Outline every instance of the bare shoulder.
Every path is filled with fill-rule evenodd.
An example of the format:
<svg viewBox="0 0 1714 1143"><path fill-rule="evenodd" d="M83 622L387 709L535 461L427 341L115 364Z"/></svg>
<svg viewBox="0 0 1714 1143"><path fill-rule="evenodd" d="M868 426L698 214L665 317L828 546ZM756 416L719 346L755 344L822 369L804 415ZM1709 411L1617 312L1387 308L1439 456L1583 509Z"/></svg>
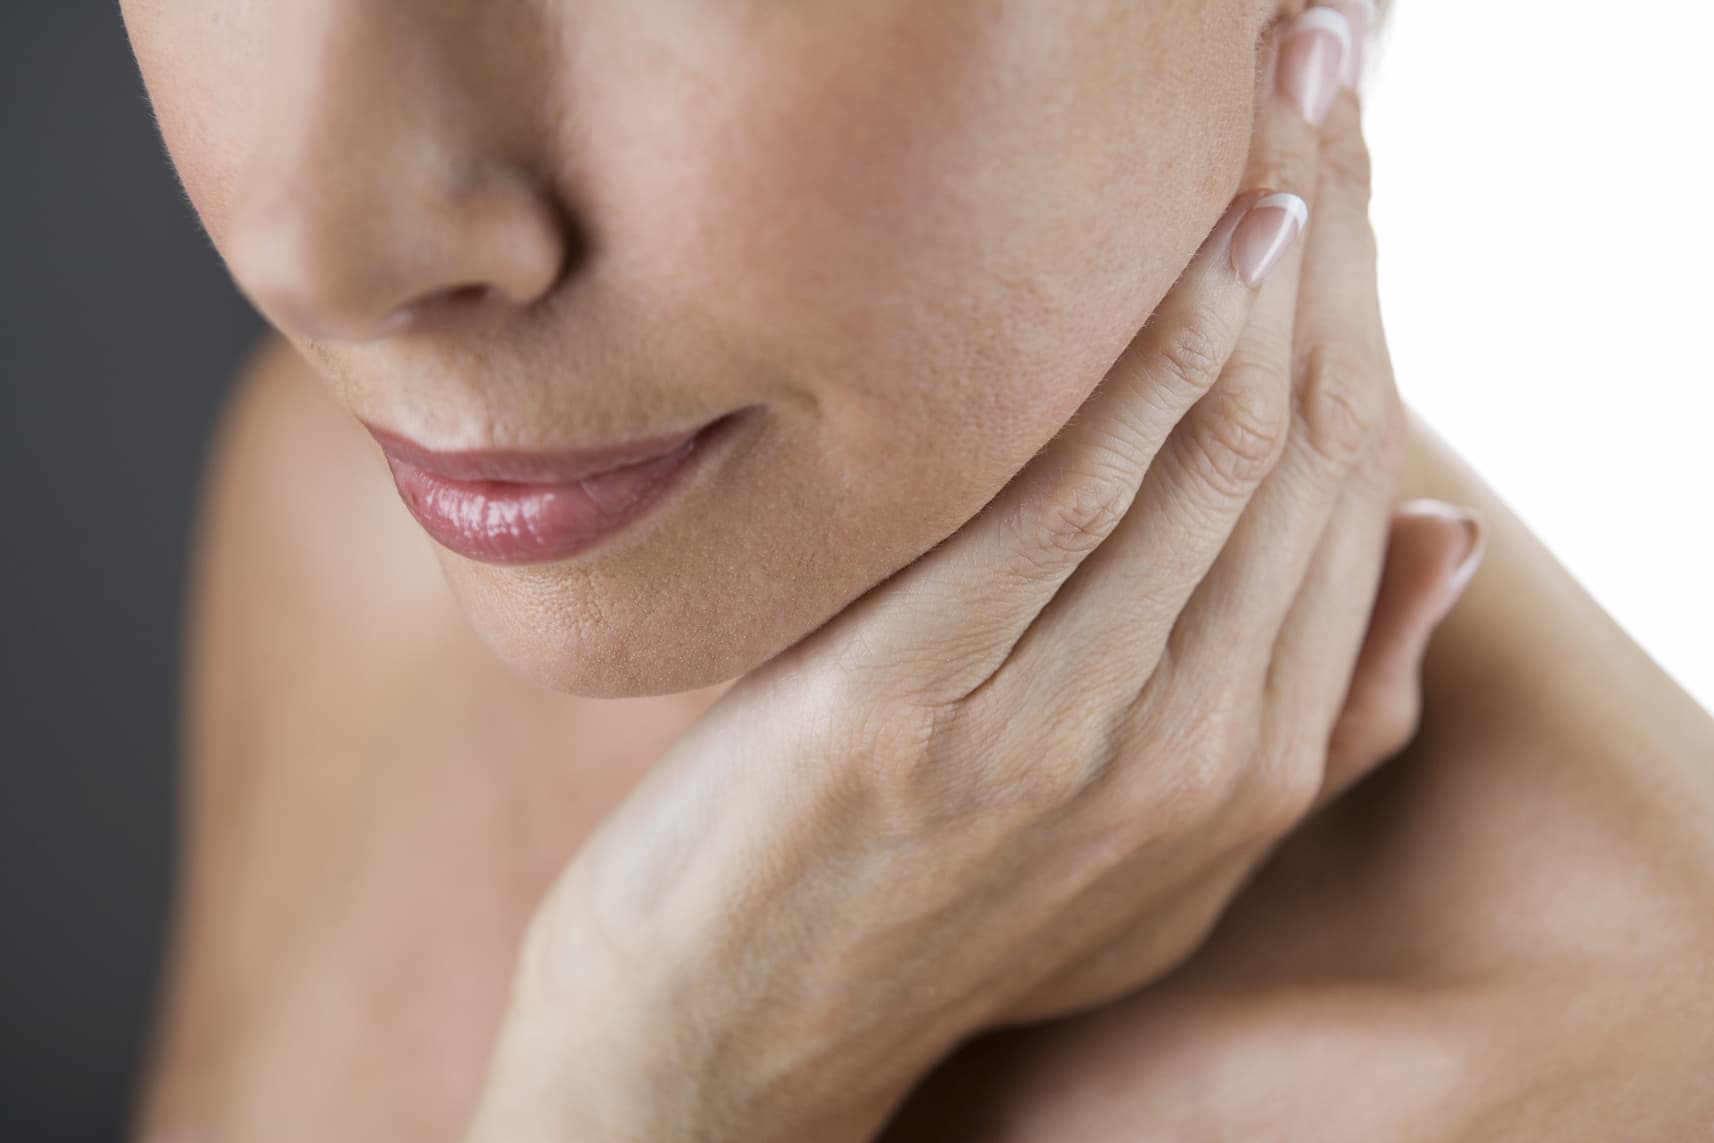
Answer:
<svg viewBox="0 0 1714 1143"><path fill-rule="evenodd" d="M216 428L205 472L192 563L191 693L200 702L251 707L263 697L327 682L409 656L409 641L444 636L457 617L428 541L400 506L384 463L366 432L336 401L308 364L287 343L273 338L260 347L235 381Z"/></svg>
<svg viewBox="0 0 1714 1143"><path fill-rule="evenodd" d="M417 609L447 596L429 543L399 504L383 460L365 431L336 401L308 364L288 344L274 338L262 345L236 380L216 430L206 473L197 556L198 574L214 577L203 585L220 589L240 579L247 597L293 611L300 621L309 609L340 623L384 620L402 608Z"/></svg>
<svg viewBox="0 0 1714 1143"><path fill-rule="evenodd" d="M330 1092L347 1092L349 1059L374 1060L375 1090L443 1091L411 1070L445 1076L449 1065L420 1041L423 1014L436 1005L452 1032L434 1041L471 1072L468 998L503 989L512 916L504 913L506 855L480 794L498 788L485 764L534 726L558 729L542 715L559 708L506 673L471 633L442 578L431 544L401 505L378 448L293 349L275 340L260 347L228 393L205 465L192 558L183 717L183 850L169 962L139 1108L138 1135L251 1138L254 1132L218 1130L219 1117L260 1108L273 1120L327 1111ZM366 1086L349 1122L373 1122L375 1094ZM486 727L497 710L516 735L500 745ZM411 1006L409 1018L376 1017L389 997ZM397 1112L406 1123L433 1104L425 1097ZM425 943L444 951L424 959L407 950ZM309 1127L299 1137L330 1138Z"/></svg>
<svg viewBox="0 0 1714 1143"><path fill-rule="evenodd" d="M441 572L433 543L404 509L379 447L296 350L276 338L261 345L235 381L216 427L205 467L191 562L185 670L185 761L196 780L219 804L230 805L259 772L288 772L294 789L313 779L340 787L385 769L400 757L465 757L477 728L501 708L515 725L557 732L575 724L583 707L516 674L497 660L470 627Z"/></svg>

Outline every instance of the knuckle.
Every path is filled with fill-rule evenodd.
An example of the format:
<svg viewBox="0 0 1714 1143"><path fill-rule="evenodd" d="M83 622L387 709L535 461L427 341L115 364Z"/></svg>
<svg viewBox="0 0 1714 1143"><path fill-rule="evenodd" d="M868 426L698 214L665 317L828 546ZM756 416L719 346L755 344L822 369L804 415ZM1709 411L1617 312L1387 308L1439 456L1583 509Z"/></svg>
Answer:
<svg viewBox="0 0 1714 1143"><path fill-rule="evenodd" d="M830 660L836 670L815 673L817 693L786 708L800 711L797 721L805 733L826 735L852 726L865 729L867 712L876 707L896 707L911 713L956 700L970 689L972 676L981 673L996 635L996 625L973 624L964 632L915 645L890 645L883 654L866 645L861 629L854 630L847 639L830 647ZM821 681L830 676L837 682Z"/></svg>
<svg viewBox="0 0 1714 1143"><path fill-rule="evenodd" d="M1322 147L1322 177L1365 206L1371 200L1373 180L1371 155L1360 130L1341 130L1329 133Z"/></svg>
<svg viewBox="0 0 1714 1143"><path fill-rule="evenodd" d="M1159 365L1163 381L1192 397L1208 390L1218 376L1225 363L1231 341L1228 321L1211 306L1199 307L1192 320L1176 324L1162 332L1158 346Z"/></svg>
<svg viewBox="0 0 1714 1143"><path fill-rule="evenodd" d="M1282 401L1275 396L1283 386L1268 384L1221 384L1206 398L1191 423L1189 441L1190 463L1197 477L1226 501L1246 496L1266 477L1283 449L1290 423Z"/></svg>
<svg viewBox="0 0 1714 1143"><path fill-rule="evenodd" d="M1305 441L1334 469L1343 471L1354 467L1371 445L1383 419L1384 386L1372 375L1374 371L1352 364L1347 357L1335 353L1325 346L1318 346L1309 354L1301 384L1293 388L1297 420L1302 426Z"/></svg>
<svg viewBox="0 0 1714 1143"><path fill-rule="evenodd" d="M1172 786L1166 804L1176 835L1187 835L1205 828L1208 822L1219 819L1228 808L1237 783L1232 758L1224 751L1214 748L1205 748L1182 757L1172 776Z"/></svg>
<svg viewBox="0 0 1714 1143"><path fill-rule="evenodd" d="M1115 462L1110 472L1087 469L1060 476L1025 522L1017 523L1021 575L1033 581L1056 581L1085 558L1117 529L1135 492L1130 481L1119 471L1123 466Z"/></svg>
<svg viewBox="0 0 1714 1143"><path fill-rule="evenodd" d="M1253 762L1254 750L1247 736L1228 734L1210 741L1205 748L1186 757L1174 771L1174 787L1170 805L1180 836L1196 833L1222 838L1229 833L1235 809L1242 798L1246 772Z"/></svg>
<svg viewBox="0 0 1714 1143"><path fill-rule="evenodd" d="M1311 810L1320 794L1325 776L1324 752L1301 744L1270 751L1261 758L1249 784L1244 830L1254 839L1274 840L1294 829Z"/></svg>
<svg viewBox="0 0 1714 1143"><path fill-rule="evenodd" d="M1254 750L1253 720L1246 718L1233 692L1224 691L1207 696L1196 718L1181 720L1161 710L1161 718L1148 720L1134 731L1133 740L1147 744L1145 760L1127 767L1133 792L1122 800L1122 813L1153 837L1184 837L1207 832L1210 823L1225 819Z"/></svg>

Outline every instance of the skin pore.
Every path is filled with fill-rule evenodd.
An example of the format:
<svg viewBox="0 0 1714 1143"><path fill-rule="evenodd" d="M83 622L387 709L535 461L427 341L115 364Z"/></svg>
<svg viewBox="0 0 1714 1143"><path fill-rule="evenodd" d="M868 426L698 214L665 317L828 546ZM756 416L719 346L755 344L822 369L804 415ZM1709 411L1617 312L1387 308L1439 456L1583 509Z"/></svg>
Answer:
<svg viewBox="0 0 1714 1143"><path fill-rule="evenodd" d="M138 0L125 8L162 125L195 204L241 282L331 383L336 406L292 354L271 351L234 406L213 505L194 752L205 768L185 949L154 1116L271 1125L281 1138L445 1138L471 1094L523 918L579 838L727 679L797 638L969 516L1063 420L1160 297L1236 186L1249 127L1255 47L1274 5L1166 2L1125 5L807 5L276 3ZM1408 491L1480 504L1497 523L1492 563L1432 662L1425 739L1350 810L1307 829L1189 972L1116 1014L977 1045L936 1081L1007 1093L982 1139L1104 1138L1067 1123L1204 1138L1290 1125L1298 1138L1613 1138L1640 1118L1695 1123L1685 1062L1707 1057L1709 1014L1688 985L1642 999L1621 981L1690 980L1707 941L1706 776L1682 761L1710 751L1706 722L1607 625L1498 505L1444 453L1421 446ZM758 403L766 414L720 476L718 503L679 502L647 535L572 568L489 568L435 550L461 604L453 608L351 412L442 447L573 447L673 428ZM1217 1097L1222 1064L1237 1059L1254 1091L1300 1093L1293 1114ZM1585 1080L1642 1060L1647 1076L1621 1091ZM536 682L504 672L470 641L465 616L490 647ZM1365 1064L1366 1098L1340 1089Z"/></svg>
<svg viewBox="0 0 1714 1143"><path fill-rule="evenodd" d="M435 448L576 448L673 432L744 407L757 412L713 479L654 519L646 540L618 539L568 566L498 568L440 553L449 581L484 640L504 659L557 689L599 697L680 692L732 679L771 657L970 518L1064 422L1156 305L1236 190L1252 126L1258 44L1277 7L1259 0L1172 0L1100 5L878 2L861 4L503 3L319 0L234 6L215 0L127 0L123 9L162 130L195 207L240 284L330 381L344 408Z"/></svg>

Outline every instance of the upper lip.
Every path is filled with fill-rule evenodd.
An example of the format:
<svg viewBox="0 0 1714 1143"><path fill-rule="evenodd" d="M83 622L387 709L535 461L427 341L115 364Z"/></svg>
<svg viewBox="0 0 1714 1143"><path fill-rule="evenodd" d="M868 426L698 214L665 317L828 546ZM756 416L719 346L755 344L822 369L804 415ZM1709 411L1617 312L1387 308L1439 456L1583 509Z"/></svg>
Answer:
<svg viewBox="0 0 1714 1143"><path fill-rule="evenodd" d="M403 435L363 422L389 459L404 462L445 479L457 481L493 481L530 484L569 484L623 467L663 456L680 448L710 426L712 422L691 430L591 449L571 451L538 451L481 449L448 451L431 449Z"/></svg>

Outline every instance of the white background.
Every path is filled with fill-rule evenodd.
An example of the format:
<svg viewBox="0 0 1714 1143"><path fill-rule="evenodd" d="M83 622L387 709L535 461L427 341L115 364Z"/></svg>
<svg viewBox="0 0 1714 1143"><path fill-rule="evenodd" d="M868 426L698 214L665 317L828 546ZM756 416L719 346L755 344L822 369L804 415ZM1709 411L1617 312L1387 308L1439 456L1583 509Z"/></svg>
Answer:
<svg viewBox="0 0 1714 1143"><path fill-rule="evenodd" d="M1616 619L1706 707L1714 708L1714 295L1714 4L1688 0L1629 7L1576 0L1397 0L1382 40L1369 54L1365 123L1375 162L1374 220L1381 254L1381 294L1389 341L1403 397L1476 468Z"/></svg>

